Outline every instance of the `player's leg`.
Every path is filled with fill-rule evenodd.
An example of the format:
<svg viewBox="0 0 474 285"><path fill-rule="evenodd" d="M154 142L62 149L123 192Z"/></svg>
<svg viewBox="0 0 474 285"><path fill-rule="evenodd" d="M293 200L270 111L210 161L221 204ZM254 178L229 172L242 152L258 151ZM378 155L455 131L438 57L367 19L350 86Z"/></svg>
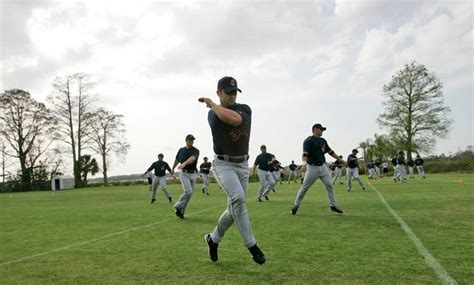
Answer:
<svg viewBox="0 0 474 285"><path fill-rule="evenodd" d="M361 180L360 177L358 170L358 168L354 168L354 172L353 174L354 178L358 181L359 185L361 186L363 190L365 190L365 186Z"/></svg>
<svg viewBox="0 0 474 285"><path fill-rule="evenodd" d="M352 179L354 171L354 169L358 169L356 168L348 168L346 169L347 173L347 186L348 184L347 189L347 191L350 192L352 188Z"/></svg>
<svg viewBox="0 0 474 285"><path fill-rule="evenodd" d="M172 201L172 197L169 192L168 189L166 181L166 177L164 176L160 177L159 176L159 180L160 186L164 194L170 202Z"/></svg>
<svg viewBox="0 0 474 285"><path fill-rule="evenodd" d="M258 169L258 175L260 183L260 185L259 189L257 193L257 198L256 196L257 201L260 201L263 194L266 190L268 186L269 182L268 180L267 182L268 172L269 171L263 171L265 170Z"/></svg>
<svg viewBox="0 0 474 285"><path fill-rule="evenodd" d="M307 192L314 183L318 177L317 174L317 170L315 166L307 165L307 167L304 178L303 183L298 192L295 199L294 206L299 207L305 196Z"/></svg>
<svg viewBox="0 0 474 285"><path fill-rule="evenodd" d="M196 174L192 173L181 172L179 176L182 186L183 190L183 194L180 197L177 203L174 205L175 209L179 209L183 215L184 215L186 207L192 195L193 186L192 179L192 175Z"/></svg>
<svg viewBox="0 0 474 285"><path fill-rule="evenodd" d="M154 175L152 183L152 187L151 191L152 189L151 199L151 203L155 203L153 202L156 201L156 196L157 188L159 184L159 177L155 176Z"/></svg>

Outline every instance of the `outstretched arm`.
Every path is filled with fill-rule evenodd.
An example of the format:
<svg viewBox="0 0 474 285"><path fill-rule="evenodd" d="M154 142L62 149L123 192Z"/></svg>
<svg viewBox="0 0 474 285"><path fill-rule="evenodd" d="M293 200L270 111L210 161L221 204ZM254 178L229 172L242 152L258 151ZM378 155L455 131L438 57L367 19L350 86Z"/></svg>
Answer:
<svg viewBox="0 0 474 285"><path fill-rule="evenodd" d="M206 103L207 107L208 107L214 111L219 119L225 123L234 126L238 126L242 124L242 117L239 113L224 107L213 102L210 98L203 97L198 99L200 103L201 102Z"/></svg>

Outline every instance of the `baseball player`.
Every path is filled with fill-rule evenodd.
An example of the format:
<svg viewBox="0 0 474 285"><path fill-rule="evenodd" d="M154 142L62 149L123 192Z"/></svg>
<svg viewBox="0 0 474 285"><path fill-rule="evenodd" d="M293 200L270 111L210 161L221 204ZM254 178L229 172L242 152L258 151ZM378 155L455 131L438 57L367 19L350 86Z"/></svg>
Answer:
<svg viewBox="0 0 474 285"><path fill-rule="evenodd" d="M397 155L396 155L392 158L391 162L394 172L392 180L396 182L399 175L398 173L400 169L398 168L397 167Z"/></svg>
<svg viewBox="0 0 474 285"><path fill-rule="evenodd" d="M384 177L388 175L388 165L387 161L384 161L382 164L382 177Z"/></svg>
<svg viewBox="0 0 474 285"><path fill-rule="evenodd" d="M327 153L343 164L347 163L339 157L329 146L326 140L320 136L327 129L318 123L313 125L312 129L313 135L306 138L303 144L303 153L302 157L303 163L303 168L306 168L306 171L303 184L297 194L293 207L291 211L292 215L296 214L306 193L318 178L321 179L326 188L331 211L338 214L342 214L344 212L337 207L332 184L328 168L325 159L325 154Z"/></svg>
<svg viewBox="0 0 474 285"><path fill-rule="evenodd" d="M423 165L424 164L424 160L419 156L421 155L417 155L415 160L415 164L418 172L421 178L424 179L426 178Z"/></svg>
<svg viewBox="0 0 474 285"><path fill-rule="evenodd" d="M204 194L209 195L208 191L209 183L209 175L212 164L209 162L207 157L203 157L204 161L200 166L200 171L201 177L203 181L203 185L202 192Z"/></svg>
<svg viewBox="0 0 474 285"><path fill-rule="evenodd" d="M334 172L333 182L332 180L333 185L335 184L336 180L339 180L339 184L343 185L342 178L342 168L343 164L339 161L341 160L337 160L334 162L333 163L335 167ZM342 156L340 156L339 157L342 161Z"/></svg>
<svg viewBox="0 0 474 285"><path fill-rule="evenodd" d="M266 259L263 253L258 246L253 235L246 205L246 196L249 178L248 154L251 124L251 110L248 105L235 103L237 91L241 92L235 79L231 77L225 77L219 80L217 88L217 94L220 100L220 106L208 98L200 98L199 101L204 103L211 109L208 114L208 121L212 132L213 138L215 157L212 170L215 178L228 197L227 207L220 217L213 232L205 235L204 239L208 247L210 258L214 263L218 260L218 246L230 226L235 223L244 241L244 244L251 254L254 261L259 264L265 263Z"/></svg>
<svg viewBox="0 0 474 285"><path fill-rule="evenodd" d="M274 183L271 185L270 189L272 192L276 192L275 189L276 184L280 181L280 184L282 184L281 181L281 169L283 169L283 167L281 167L281 163L277 160L276 159L274 155L273 158L273 167L270 171L272 175ZM268 201L268 199L267 195L269 191L263 195Z"/></svg>
<svg viewBox="0 0 474 285"><path fill-rule="evenodd" d="M411 157L407 162L407 164L409 172L409 178L415 178L414 173L414 161Z"/></svg>
<svg viewBox="0 0 474 285"><path fill-rule="evenodd" d="M406 171L405 168L405 161L404 152L402 151L400 151L397 157L397 162L396 171L397 175L394 178L395 181L399 181L402 183L404 183Z"/></svg>
<svg viewBox="0 0 474 285"><path fill-rule="evenodd" d="M289 164L289 168L290 174L289 172L288 185L291 181L292 182L296 183L296 170L298 166L295 163L294 165L294 161L292 159L290 166Z"/></svg>
<svg viewBox="0 0 474 285"><path fill-rule="evenodd" d="M185 139L186 143L185 147L180 148L176 156L172 169L171 174L174 175L174 170L179 163L178 169L181 170L179 176L183 189L183 193L178 201L174 206L176 216L183 219L187 205L192 195L196 179L197 168L196 168L199 155L199 150L193 146L195 138L192 134L188 134Z"/></svg>
<svg viewBox="0 0 474 285"><path fill-rule="evenodd" d="M380 177L381 175L381 166L382 164L379 159L376 159L375 164L374 162L375 170L375 174L374 178L376 179Z"/></svg>
<svg viewBox="0 0 474 285"><path fill-rule="evenodd" d="M275 181L272 174L274 159L274 155L267 152L267 149L265 145L260 146L261 154L256 157L252 171L252 175L253 177L258 166L258 175L260 183L260 187L257 193L256 202L262 202L262 197L265 197L266 200L269 200L268 196L263 194L268 193L276 182Z"/></svg>
<svg viewBox="0 0 474 285"><path fill-rule="evenodd" d="M171 173L171 170L167 162L163 161L164 155L160 153L158 156L158 161L153 162L149 168L145 172L143 175L144 176L152 172L150 171L154 169L154 176L152 182L152 187L151 203L154 203L156 200L156 194L158 185L160 185L163 192L171 204L172 202L172 198L168 191L166 180L166 170Z"/></svg>
<svg viewBox="0 0 474 285"><path fill-rule="evenodd" d="M354 179L358 181L359 184L365 192L365 187L359 176L358 164L358 160L357 155L358 151L357 149L353 149L351 154L348 156L347 163L348 166L347 171L347 180L348 186L347 191L350 192L352 191L352 179L350 178L354 177Z"/></svg>

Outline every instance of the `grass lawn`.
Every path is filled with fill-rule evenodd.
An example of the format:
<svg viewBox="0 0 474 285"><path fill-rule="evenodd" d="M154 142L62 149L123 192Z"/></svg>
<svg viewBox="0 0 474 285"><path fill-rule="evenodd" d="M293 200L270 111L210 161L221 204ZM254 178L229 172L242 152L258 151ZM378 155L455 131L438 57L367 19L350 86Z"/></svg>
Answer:
<svg viewBox="0 0 474 285"><path fill-rule="evenodd" d="M150 193L145 185L122 187L92 188L51 192L39 192L0 194L0 284L88 284L92 283L111 284L150 283L209 284L434 284L441 283L433 270L426 262L371 186L364 193L356 183L351 193L345 192L345 185L335 185L337 203L345 212L341 217L330 213L325 190L318 180L307 194L297 214L293 217L290 212L299 184L293 184L291 190L286 183L276 186L276 192L270 195L271 200L260 203L254 202L258 183L249 184L248 207L255 237L267 257L267 263L261 266L253 262L235 226L230 229L219 247L219 262L211 263L203 239L204 234L212 231L219 216L225 207L227 197L215 184L211 184L210 196L203 195L198 184L188 207L184 221L174 215L173 207L160 191L156 204L150 204ZM388 179L375 180L370 182L384 197L387 202L408 225L431 254L450 276L460 284L474 284L474 174L440 174L430 175L426 180L412 179L404 184L395 183ZM171 194L176 201L182 191L180 185L169 185Z"/></svg>

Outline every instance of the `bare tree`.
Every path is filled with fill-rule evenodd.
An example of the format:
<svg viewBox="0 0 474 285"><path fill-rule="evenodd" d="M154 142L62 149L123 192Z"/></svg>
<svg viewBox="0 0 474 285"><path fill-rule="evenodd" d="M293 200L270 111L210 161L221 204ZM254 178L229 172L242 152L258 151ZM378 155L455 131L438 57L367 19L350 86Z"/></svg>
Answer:
<svg viewBox="0 0 474 285"><path fill-rule="evenodd" d="M79 161L83 151L88 143L87 136L90 125L86 115L92 108L92 104L96 99L96 95L92 93L93 86L89 74L79 73L75 74L56 78L53 83L53 91L48 100L52 106L52 111L58 122L57 129L61 135L60 139L70 146L73 162L73 169L75 180L75 187L82 187L81 170L81 165Z"/></svg>
<svg viewBox="0 0 474 285"><path fill-rule="evenodd" d="M90 147L93 151L101 156L102 162L102 168L104 180L104 185L108 185L108 178L107 173L112 155L116 155L121 161L127 153L130 146L127 142L124 136L125 132L124 124L122 122L123 115L118 115L104 109L105 108L99 108L96 112L87 114L91 122L90 126L93 131L90 134L90 140L93 142Z"/></svg>
<svg viewBox="0 0 474 285"><path fill-rule="evenodd" d="M33 175L33 170L39 158L48 148L55 139L53 128L55 121L50 112L43 103L37 102L28 92L18 89L12 89L0 94L0 135L9 147L4 151L8 155L19 159L21 172L21 182L32 182ZM12 150L9 154L8 149Z"/></svg>
<svg viewBox="0 0 474 285"><path fill-rule="evenodd" d="M412 152L425 151L429 151L434 145L437 139L446 137L453 120L449 119L450 108L444 105L442 89L442 84L439 79L424 66L412 62L399 71L392 77L392 81L383 87L384 96L388 99L383 102L385 110L378 118L378 122L380 126L388 128L393 139L401 143L400 148L406 150L409 160L412 156Z"/></svg>

